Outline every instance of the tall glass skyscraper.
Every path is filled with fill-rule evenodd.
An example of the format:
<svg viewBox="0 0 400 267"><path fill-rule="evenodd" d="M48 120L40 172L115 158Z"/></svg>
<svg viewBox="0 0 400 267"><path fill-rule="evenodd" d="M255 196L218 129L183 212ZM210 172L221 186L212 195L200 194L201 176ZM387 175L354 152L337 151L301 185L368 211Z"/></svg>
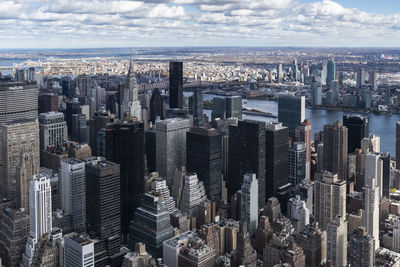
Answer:
<svg viewBox="0 0 400 267"><path fill-rule="evenodd" d="M170 108L177 108L182 109L184 100L183 93L183 63L181 62L170 62L169 67L169 88Z"/></svg>
<svg viewBox="0 0 400 267"><path fill-rule="evenodd" d="M285 126L290 128L290 130L294 130L298 126L305 120L305 96L280 95L278 99L278 121L282 123Z"/></svg>
<svg viewBox="0 0 400 267"><path fill-rule="evenodd" d="M208 198L216 201L222 199L222 135L215 129L209 129L202 127L193 127L186 135L186 141L187 163L186 167L188 172L193 172L197 173L199 178L203 181Z"/></svg>

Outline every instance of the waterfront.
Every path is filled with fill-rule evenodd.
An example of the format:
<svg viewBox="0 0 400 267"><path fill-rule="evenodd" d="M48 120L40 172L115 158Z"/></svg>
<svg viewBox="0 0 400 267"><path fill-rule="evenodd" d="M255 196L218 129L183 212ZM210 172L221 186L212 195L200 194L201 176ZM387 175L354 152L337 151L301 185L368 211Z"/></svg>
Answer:
<svg viewBox="0 0 400 267"><path fill-rule="evenodd" d="M388 152L393 156L395 156L395 130L396 124L400 119L400 115L392 115L390 116L386 115L364 114L360 114L369 118L369 127L370 134L375 134L381 138L381 152ZM341 111L318 109L312 109L306 108L306 119L310 120L312 127L312 139L315 133L322 130L324 125L331 123L337 120L342 121L343 115L351 113ZM256 109L265 112L269 112L275 115L278 113L278 107L277 102L273 101L259 100L254 100L248 99L242 106L251 109ZM248 115L243 114L243 119L249 119L263 121L267 122L272 121L277 121L277 119L260 116ZM214 95L204 94L202 99L209 101L213 99ZM204 112L211 118L211 110L205 110ZM185 92L186 97L190 96L193 93ZM350 114L356 114L355 112Z"/></svg>

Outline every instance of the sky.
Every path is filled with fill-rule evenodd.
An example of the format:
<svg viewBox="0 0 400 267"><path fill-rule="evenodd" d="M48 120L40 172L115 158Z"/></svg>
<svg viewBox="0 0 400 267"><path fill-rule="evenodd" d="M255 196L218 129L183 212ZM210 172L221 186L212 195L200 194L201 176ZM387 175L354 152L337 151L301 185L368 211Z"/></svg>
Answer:
<svg viewBox="0 0 400 267"><path fill-rule="evenodd" d="M347 47L400 47L400 4L399 0L264 0L151 0L145 1L107 0L0 0L0 48L81 48L104 47L153 47L184 46L274 46Z"/></svg>

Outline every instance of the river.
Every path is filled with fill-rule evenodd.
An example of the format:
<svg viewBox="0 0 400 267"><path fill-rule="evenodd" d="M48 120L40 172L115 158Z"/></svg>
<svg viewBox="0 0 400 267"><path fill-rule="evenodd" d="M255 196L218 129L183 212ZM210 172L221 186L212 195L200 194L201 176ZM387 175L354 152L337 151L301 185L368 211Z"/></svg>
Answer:
<svg viewBox="0 0 400 267"><path fill-rule="evenodd" d="M393 156L395 156L395 138L396 124L400 119L400 115L389 115L361 114L369 118L369 130L370 134L375 134L381 138L381 152L388 152ZM306 108L306 118L310 121L312 128L312 139L315 133L322 130L324 125L329 124L337 120L342 121L343 115L348 113L342 111L315 109L310 109ZM271 113L277 116L278 110L277 102L264 100L254 100L248 99L247 103L243 103L243 107L249 108ZM243 119L249 119L268 122L271 121L276 121L277 119L259 116L243 114ZM207 94L203 94L203 100L212 100L215 95ZM211 110L204 110L204 113L211 119ZM190 96L192 92L184 92L186 97Z"/></svg>

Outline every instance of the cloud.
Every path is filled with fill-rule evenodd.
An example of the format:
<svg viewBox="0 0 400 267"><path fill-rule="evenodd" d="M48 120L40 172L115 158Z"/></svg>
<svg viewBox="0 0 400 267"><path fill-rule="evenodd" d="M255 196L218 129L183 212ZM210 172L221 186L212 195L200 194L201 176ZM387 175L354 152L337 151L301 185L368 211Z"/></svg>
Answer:
<svg viewBox="0 0 400 267"><path fill-rule="evenodd" d="M36 47L81 45L86 47L95 46L129 46L133 44L140 46L199 45L285 45L324 45L328 46L347 45L394 46L400 44L400 14L385 15L369 13L353 8L346 8L335 1L327 0L308 2L301 0L145 0L141 1L119 0L7 0L0 2L0 36L2 40L0 47L14 47L20 45L32 45Z"/></svg>

